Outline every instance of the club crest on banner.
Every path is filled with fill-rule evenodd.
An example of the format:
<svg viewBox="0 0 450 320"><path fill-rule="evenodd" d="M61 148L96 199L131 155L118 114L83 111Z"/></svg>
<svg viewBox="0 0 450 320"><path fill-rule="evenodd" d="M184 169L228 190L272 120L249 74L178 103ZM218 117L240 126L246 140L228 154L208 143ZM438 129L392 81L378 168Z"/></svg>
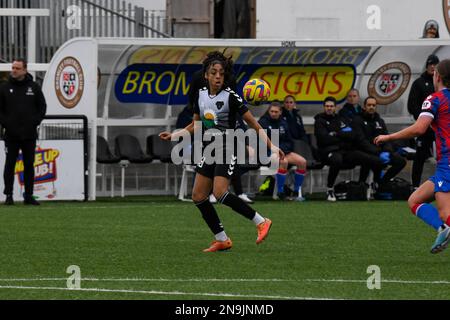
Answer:
<svg viewBox="0 0 450 320"><path fill-rule="evenodd" d="M443 12L445 20L446 26L449 32L450 32L450 4L449 0L442 0L443 2Z"/></svg>
<svg viewBox="0 0 450 320"><path fill-rule="evenodd" d="M401 96L408 86L411 76L411 71L408 65L402 62L391 62L377 69L371 77L368 83L368 93L377 99L378 104L382 105L386 105L391 103L398 99Z"/></svg>
<svg viewBox="0 0 450 320"><path fill-rule="evenodd" d="M55 88L56 94L60 103L66 108L71 109L75 107L81 99L84 89L84 74L81 65L78 60L72 57L65 57L58 65L56 70L55 77Z"/></svg>

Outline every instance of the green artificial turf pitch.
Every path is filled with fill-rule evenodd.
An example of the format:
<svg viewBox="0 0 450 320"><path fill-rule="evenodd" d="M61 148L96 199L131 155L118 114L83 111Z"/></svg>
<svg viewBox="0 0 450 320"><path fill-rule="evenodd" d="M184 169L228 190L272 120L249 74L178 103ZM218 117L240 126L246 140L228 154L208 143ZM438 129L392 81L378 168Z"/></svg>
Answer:
<svg viewBox="0 0 450 320"><path fill-rule="evenodd" d="M215 253L202 253L213 239L194 204L165 197L132 197L124 199L103 199L93 202L47 202L38 207L23 206L20 202L12 207L3 206L0 211L0 299L310 299L447 299L450 288L450 249L436 255L428 253L437 233L411 214L405 201L344 202L308 201L302 203L267 201L257 201L253 206L259 213L272 219L273 227L266 241L256 246L256 227L250 222L221 204L216 206L227 233L233 241L233 247L230 251ZM67 268L72 265L80 266L81 278L81 290L67 289ZM366 272L370 265L379 266L381 273L381 289L368 290L367 279L373 274Z"/></svg>

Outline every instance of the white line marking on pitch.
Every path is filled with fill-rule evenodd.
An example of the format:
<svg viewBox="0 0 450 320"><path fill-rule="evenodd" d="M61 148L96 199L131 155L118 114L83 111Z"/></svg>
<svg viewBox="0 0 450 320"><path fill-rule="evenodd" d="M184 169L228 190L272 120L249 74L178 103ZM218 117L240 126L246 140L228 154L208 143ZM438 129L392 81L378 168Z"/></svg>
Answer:
<svg viewBox="0 0 450 320"><path fill-rule="evenodd" d="M298 280L276 279L222 279L212 278L206 279L198 278L186 279L182 279L150 278L81 278L80 281L107 282L285 282L300 281ZM9 279L0 279L0 282L15 281L19 282L34 281L66 281L67 278L13 278Z"/></svg>
<svg viewBox="0 0 450 320"><path fill-rule="evenodd" d="M38 208L32 208L39 210L39 209L44 210L51 210L72 209L123 209L144 208L153 208L157 207L170 208L180 207L176 205L164 205L156 204L148 203L150 204L143 205L139 205L119 206L85 206L81 207L73 206L68 206L48 207L46 206Z"/></svg>
<svg viewBox="0 0 450 320"><path fill-rule="evenodd" d="M439 284L450 285L450 281L441 280L435 281L410 280L406 280L386 279L379 280L383 283L409 284ZM366 280L361 280L341 279L306 279L301 281L314 282L333 282L352 283L365 283L368 281Z"/></svg>
<svg viewBox="0 0 450 320"><path fill-rule="evenodd" d="M324 282L328 283L332 282L339 283L366 283L368 280L346 279L231 279L209 278L176 279L156 278L153 279L149 278L82 278L81 281L102 282ZM381 282L385 283L408 284L433 284L450 285L450 281L443 280L433 281L411 280L381 279ZM45 281L66 281L68 278L11 278L9 279L0 279L0 282L22 282Z"/></svg>
<svg viewBox="0 0 450 320"><path fill-rule="evenodd" d="M149 295L183 295L202 296L219 297L242 298L254 298L271 299L304 300L336 300L338 299L327 298L305 297L276 296L256 295L230 294L232 293L205 293L185 292L173 291L169 292L159 291L129 290L121 289L88 288L71 289L62 287L43 287L21 286L0 286L0 289L9 289L32 290L47 290L70 291L94 292L117 293L146 294Z"/></svg>

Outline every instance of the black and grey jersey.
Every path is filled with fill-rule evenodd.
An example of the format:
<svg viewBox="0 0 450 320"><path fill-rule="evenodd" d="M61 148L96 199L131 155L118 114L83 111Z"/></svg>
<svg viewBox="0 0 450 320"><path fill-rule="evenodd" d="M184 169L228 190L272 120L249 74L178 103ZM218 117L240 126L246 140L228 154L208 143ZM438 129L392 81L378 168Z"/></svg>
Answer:
<svg viewBox="0 0 450 320"><path fill-rule="evenodd" d="M198 100L194 106L194 113L196 113L200 116L204 129L217 129L221 131L224 131L228 129L234 129L236 125L236 116L238 112L242 117L248 110L241 97L228 87L220 91L216 96L210 96L208 88L205 87L199 90L199 95Z"/></svg>

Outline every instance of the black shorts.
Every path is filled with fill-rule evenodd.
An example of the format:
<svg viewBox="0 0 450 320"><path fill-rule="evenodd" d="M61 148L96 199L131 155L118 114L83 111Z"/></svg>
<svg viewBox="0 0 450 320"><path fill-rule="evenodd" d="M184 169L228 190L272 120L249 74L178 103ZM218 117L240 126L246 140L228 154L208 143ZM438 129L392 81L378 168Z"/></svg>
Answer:
<svg viewBox="0 0 450 320"><path fill-rule="evenodd" d="M231 159L226 159L224 153L224 163L207 163L205 157L202 157L201 161L196 165L195 171L200 174L213 180L215 176L220 176L229 179L233 176L235 170L237 165L237 158L234 153L231 153Z"/></svg>

